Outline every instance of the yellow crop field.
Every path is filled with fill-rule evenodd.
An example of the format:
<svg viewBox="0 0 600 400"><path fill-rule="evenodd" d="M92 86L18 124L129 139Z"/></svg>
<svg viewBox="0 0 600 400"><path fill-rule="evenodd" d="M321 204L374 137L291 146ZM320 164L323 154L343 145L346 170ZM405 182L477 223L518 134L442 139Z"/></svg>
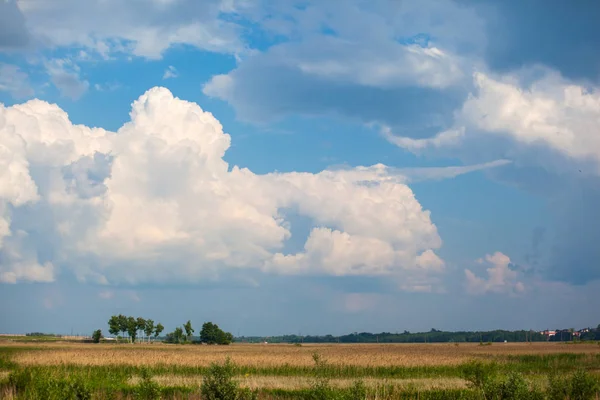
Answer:
<svg viewBox="0 0 600 400"><path fill-rule="evenodd" d="M86 390L94 400L147 398L200 399L207 378L214 375L225 376L240 390L247 390L262 399L314 398L327 395L334 399L369 399L444 398L479 399L484 393L473 377L479 374L486 377L486 390L502 391L511 388L538 391L544 396L552 391L555 384L570 390L575 383L584 385L590 393L596 394L600 388L600 346L594 343L496 343L485 345L471 343L450 344L233 344L228 346L153 344L46 342L15 342L0 340L0 397L11 399L28 398L15 396L29 386L36 387L38 399L50 387L60 390ZM140 397L138 391L149 391L152 397ZM243 399L256 400L252 395ZM221 369L230 364L232 369Z"/></svg>
<svg viewBox="0 0 600 400"><path fill-rule="evenodd" d="M575 354L600 355L600 346L593 344L570 345L557 343L503 343L486 346L475 344L341 344L324 345L317 344L298 347L287 344L236 344L228 346L145 344L87 344L59 343L21 344L12 345L25 351L18 352L13 359L18 365L59 365L68 364L93 366L108 365L129 365L136 366L173 365L205 367L214 362L220 362L229 357L235 364L254 367L269 367L288 366L309 367L313 365L312 353L318 352L330 365L358 366L363 367L379 367L400 366L407 367L430 366L449 366L461 364L472 359L496 360L501 361L507 356L530 355ZM27 348L41 349L44 351L27 351Z"/></svg>

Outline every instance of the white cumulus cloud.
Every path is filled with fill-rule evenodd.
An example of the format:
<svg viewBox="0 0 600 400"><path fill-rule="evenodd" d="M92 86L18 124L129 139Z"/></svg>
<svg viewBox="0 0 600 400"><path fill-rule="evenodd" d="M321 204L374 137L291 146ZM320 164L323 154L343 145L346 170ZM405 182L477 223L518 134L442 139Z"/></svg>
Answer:
<svg viewBox="0 0 600 400"><path fill-rule="evenodd" d="M230 137L215 118L196 104L175 98L166 88L152 88L132 104L131 119L116 132L72 124L67 114L57 106L38 100L0 109L0 160L5 165L0 176L0 233L5 239L0 254L6 262L0 264L0 273L4 282L53 280L58 273L71 273L80 280L102 283L193 282L241 268L288 274L367 275L394 275L407 278L441 273L444 263L435 253L442 243L428 211L424 211L401 174L382 165L312 173L274 173L259 175L247 169L229 165L222 159L230 145ZM310 219L314 227L306 240L303 251L286 255L284 249L294 230L284 215L289 210Z"/></svg>
<svg viewBox="0 0 600 400"><path fill-rule="evenodd" d="M465 269L467 290L470 294L499 293L517 294L525 291L525 287L523 283L518 280L518 272L510 268L511 261L508 256L500 252L495 252L494 254L485 256L485 259L478 259L477 263L490 266L486 270L487 274L487 278L478 277L470 269Z"/></svg>
<svg viewBox="0 0 600 400"><path fill-rule="evenodd" d="M508 146L499 146L489 139L487 146L491 149L496 147L504 151L503 156L509 156L522 164L534 164L561 173L562 164L557 164L556 157L538 150L545 148L579 165L595 164L591 171L588 167L585 171L600 175L600 136L597 131L600 124L600 92L597 87L587 87L566 80L555 72L545 69L536 73L540 76L525 85L526 73L495 77L480 73L474 74L475 91L470 95L456 115L456 125L452 131L462 132L460 140L466 142L465 146L474 141L484 142L486 136L490 139L496 137L511 140L512 144ZM451 140L445 145L456 145ZM536 150L535 156L527 149ZM444 137L440 136L434 140L441 141ZM534 74L536 70L530 70L528 74Z"/></svg>

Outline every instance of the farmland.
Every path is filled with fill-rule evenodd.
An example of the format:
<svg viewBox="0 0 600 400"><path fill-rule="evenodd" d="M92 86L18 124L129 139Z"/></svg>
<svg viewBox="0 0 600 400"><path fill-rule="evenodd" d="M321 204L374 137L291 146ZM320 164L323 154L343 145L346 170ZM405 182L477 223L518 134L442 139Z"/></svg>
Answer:
<svg viewBox="0 0 600 400"><path fill-rule="evenodd" d="M532 391L548 397L561 384L566 387L572 374L584 380L591 393L596 390L600 374L600 346L594 343L578 344L554 343L436 344L332 344L325 345L257 344L235 344L228 346L147 344L99 344L48 342L18 342L6 340L0 342L0 379L4 398L26 398L18 389L20 380L34 386L37 380L79 383L95 398L164 398L199 399L204 376L211 373L210 366L229 359L233 366L233 380L260 398L362 398L483 398L473 376L478 374L487 376L490 382L502 386L506 379L516 379ZM154 389L142 393L144 387Z"/></svg>

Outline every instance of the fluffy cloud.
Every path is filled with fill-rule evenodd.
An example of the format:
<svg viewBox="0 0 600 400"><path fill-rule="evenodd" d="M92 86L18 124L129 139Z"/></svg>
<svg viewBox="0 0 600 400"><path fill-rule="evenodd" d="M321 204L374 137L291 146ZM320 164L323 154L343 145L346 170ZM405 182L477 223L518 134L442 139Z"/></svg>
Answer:
<svg viewBox="0 0 600 400"><path fill-rule="evenodd" d="M600 137L595 133L600 122L600 94L596 88L579 85L566 80L555 72L547 69L532 69L513 74L494 77L480 72L474 74L474 89L463 104L455 113L455 120L453 128L426 139L416 139L394 135L389 127L383 127L382 133L390 142L417 153L450 148L454 151L461 147L471 148L489 143L495 138L505 138L506 144L497 147L494 157L505 157L515 159L521 163L544 164L544 168L553 169L557 167L555 160L543 157L545 148L564 157L581 165L592 162L594 171L586 170L597 174L600 170ZM536 148L538 156L531 161L530 148ZM537 78L531 79L532 74Z"/></svg>
<svg viewBox="0 0 600 400"><path fill-rule="evenodd" d="M484 259L476 260L480 264L486 264L491 266L486 269L488 275L487 279L476 276L471 270L465 268L467 291L472 294L497 293L519 294L525 291L525 287L523 283L518 280L518 273L510 268L511 262L510 258L501 252L497 252L492 255L486 255Z"/></svg>
<svg viewBox="0 0 600 400"><path fill-rule="evenodd" d="M47 261L42 264L37 260L35 245L29 241L30 237L26 231L19 230L11 233L4 241L0 242L0 283L35 282L53 282L55 279L55 269L53 263Z"/></svg>
<svg viewBox="0 0 600 400"><path fill-rule="evenodd" d="M3 219L2 280L8 282L53 280L58 270L73 273L79 280L103 283L130 282L193 282L242 268L253 268L283 274L384 275L424 277L442 272L445 263L433 252L442 244L428 211L424 211L405 182L405 177L382 165L317 173L276 173L257 175L247 169L229 165L222 159L230 144L230 138L216 119L197 105L175 98L165 88L153 88L133 103L130 121L115 133L71 123L66 113L56 106L38 100L0 109L0 134L4 175L0 175L0 199ZM283 254L283 248L293 231L282 210L291 210L313 221L314 227L306 241L303 253Z"/></svg>
<svg viewBox="0 0 600 400"><path fill-rule="evenodd" d="M600 278L596 260L600 257L599 249L593 243L600 239L600 227L595 223L600 197L600 137L597 133L600 125L600 92L598 86L578 84L563 77L556 71L541 67L522 69L511 74L503 75L479 72L474 74L474 89L454 114L454 124L447 130L433 137L422 139L393 135L391 128L382 132L390 142L419 154L460 157L466 163L484 162L490 159L510 159L512 163L502 168L490 170L490 176L500 181L512 184L543 197L547 202L552 218L548 220L548 231L545 255L539 260L536 272L550 279L555 279L581 284Z"/></svg>
<svg viewBox="0 0 600 400"><path fill-rule="evenodd" d="M457 117L472 133L487 133L499 135L506 135L520 144L527 146L539 144L545 145L571 159L600 161L600 136L596 133L600 122L600 93L594 89L590 89L565 81L555 74L547 72L542 78L531 83L528 88L524 88L516 82L514 77L506 77L502 80L496 80L484 74L478 73L474 76L477 90L465 103ZM596 169L595 173L600 173L600 169Z"/></svg>

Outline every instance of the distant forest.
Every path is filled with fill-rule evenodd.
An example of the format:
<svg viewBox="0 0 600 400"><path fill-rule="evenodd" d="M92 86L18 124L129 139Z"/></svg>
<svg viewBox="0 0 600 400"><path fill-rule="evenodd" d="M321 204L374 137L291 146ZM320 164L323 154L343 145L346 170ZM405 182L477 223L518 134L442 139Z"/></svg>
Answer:
<svg viewBox="0 0 600 400"><path fill-rule="evenodd" d="M600 340L600 328L595 328L581 333L577 337L577 332L571 329L557 330L555 335L548 337L538 332L522 330L516 331L499 330L489 331L470 331L450 332L433 329L428 332L413 333L406 331L402 333L391 333L387 332L377 333L355 333L339 336L328 335L320 336L313 336L289 335L265 337L236 337L234 341L253 343L266 341L270 343L441 343L480 342L484 343L493 342L529 342L588 340Z"/></svg>

